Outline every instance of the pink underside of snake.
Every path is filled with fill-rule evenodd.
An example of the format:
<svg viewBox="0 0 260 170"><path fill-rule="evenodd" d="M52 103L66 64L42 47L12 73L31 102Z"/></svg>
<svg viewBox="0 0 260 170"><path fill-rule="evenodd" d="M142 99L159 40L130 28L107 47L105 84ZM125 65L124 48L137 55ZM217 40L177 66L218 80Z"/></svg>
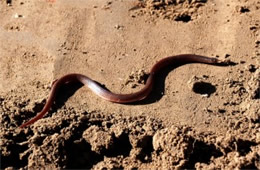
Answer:
<svg viewBox="0 0 260 170"><path fill-rule="evenodd" d="M220 65L225 63L225 61L221 61L215 58L211 58L203 56L190 54L182 54L180 55L172 56L164 58L159 61L152 67L145 85L141 90L134 93L128 94L116 94L109 91L102 87L100 84L86 76L85 75L73 73L74 74L68 74L60 78L53 83L50 94L46 103L44 107L40 113L39 113L33 118L27 122L21 125L20 128L23 128L27 126L32 124L43 117L50 109L55 99L58 90L63 84L74 81L79 81L90 89L94 93L102 98L111 102L120 103L129 103L139 101L145 99L149 94L152 90L154 82L156 75L161 69L173 64L178 63L184 64L187 63L199 63L215 65Z"/></svg>

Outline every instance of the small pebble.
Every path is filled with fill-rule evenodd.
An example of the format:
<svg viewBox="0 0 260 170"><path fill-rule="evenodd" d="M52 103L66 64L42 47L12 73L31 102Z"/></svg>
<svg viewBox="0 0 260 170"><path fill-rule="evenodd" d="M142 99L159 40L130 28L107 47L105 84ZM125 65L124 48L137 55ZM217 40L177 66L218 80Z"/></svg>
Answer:
<svg viewBox="0 0 260 170"><path fill-rule="evenodd" d="M15 13L17 14L14 15L14 18L22 18L24 16L20 14Z"/></svg>
<svg viewBox="0 0 260 170"><path fill-rule="evenodd" d="M209 95L207 94L201 94L202 97L209 97Z"/></svg>
<svg viewBox="0 0 260 170"><path fill-rule="evenodd" d="M230 54L226 54L225 57L226 58L230 57Z"/></svg>

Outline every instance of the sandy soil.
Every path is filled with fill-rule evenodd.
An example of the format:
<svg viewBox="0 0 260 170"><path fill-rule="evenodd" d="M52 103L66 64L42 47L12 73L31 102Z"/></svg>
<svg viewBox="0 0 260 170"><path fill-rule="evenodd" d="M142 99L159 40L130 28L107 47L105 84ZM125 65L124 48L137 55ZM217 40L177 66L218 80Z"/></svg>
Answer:
<svg viewBox="0 0 260 170"><path fill-rule="evenodd" d="M182 168L211 169L219 168L226 169L243 168L260 169L260 68L260 0L254 0L95 0L57 0L52 2L43 0L1 0L0 5L0 102L1 169L26 168L36 169L43 167L53 169L65 168L69 169L86 168L96 169L111 168L169 169ZM68 73L82 73L103 84L114 93L129 93L137 91L144 86L145 78L150 69L156 62L164 57L184 53L189 53L232 60L236 65L223 67L201 64L187 64L174 69L164 69L158 78L151 95L142 102L127 105L111 103L100 98L86 88L75 85L62 87L51 111L42 119L24 130L17 127L35 116L43 107L49 94L52 81Z"/></svg>

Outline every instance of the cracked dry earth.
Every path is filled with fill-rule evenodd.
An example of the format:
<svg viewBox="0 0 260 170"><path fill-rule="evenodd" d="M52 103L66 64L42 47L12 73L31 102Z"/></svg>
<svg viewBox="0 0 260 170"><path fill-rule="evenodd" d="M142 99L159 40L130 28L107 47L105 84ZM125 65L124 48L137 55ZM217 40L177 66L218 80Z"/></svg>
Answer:
<svg viewBox="0 0 260 170"><path fill-rule="evenodd" d="M260 169L260 71L259 67L260 55L260 0L254 0L87 0L58 0L54 1L36 0L0 0L0 7L0 127L1 169L161 169ZM86 88L76 84L69 84L61 88L53 106L46 116L32 125L23 129L17 127L35 116L43 108L49 94L52 81L66 74L76 72L86 75L106 86L110 90L117 93L129 93L137 91L143 87L149 71L154 64L163 57L189 53L230 60L236 64L223 67L200 64L188 64L174 68L164 68L158 77L151 95L144 101L126 105L111 103L100 98Z"/></svg>

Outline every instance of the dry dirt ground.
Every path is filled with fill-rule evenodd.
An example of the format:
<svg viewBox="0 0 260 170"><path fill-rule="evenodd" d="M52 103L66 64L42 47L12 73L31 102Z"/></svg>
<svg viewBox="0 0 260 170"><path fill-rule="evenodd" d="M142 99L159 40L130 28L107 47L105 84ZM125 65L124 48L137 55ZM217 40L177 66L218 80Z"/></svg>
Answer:
<svg viewBox="0 0 260 170"><path fill-rule="evenodd" d="M217 168L228 169L260 169L260 90L259 86L260 68L260 0L82 0L58 0L54 1L36 0L0 0L0 6L0 125L1 169L26 168L73 169L87 168L96 169L110 168L141 169L171 169L180 168L213 169ZM23 129L17 127L35 116L43 107L49 94L52 81L68 73L82 73L103 84L114 93L132 93L142 88L150 68L163 57L184 53L197 54L231 60L235 64L223 67L201 64L188 64L175 68L166 68L160 72L151 95L142 102L131 104L117 104L106 101L97 96L86 87L71 85L62 87L50 112L34 124Z"/></svg>

